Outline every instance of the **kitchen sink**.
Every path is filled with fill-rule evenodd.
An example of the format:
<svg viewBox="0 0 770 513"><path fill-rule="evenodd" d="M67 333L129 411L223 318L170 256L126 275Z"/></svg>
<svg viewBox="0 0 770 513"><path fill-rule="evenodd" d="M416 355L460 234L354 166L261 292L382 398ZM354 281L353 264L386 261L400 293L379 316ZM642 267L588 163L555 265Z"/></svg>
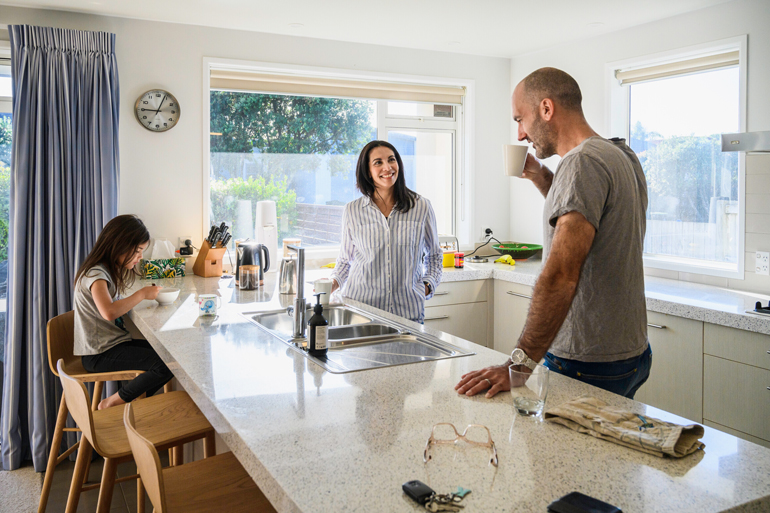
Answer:
<svg viewBox="0 0 770 513"><path fill-rule="evenodd" d="M285 310L269 312L246 312L242 314L248 320L283 341L292 348L328 371L334 373L343 373L472 355L476 353L466 351L425 333L412 334L408 328L397 323L348 306L330 306L323 309L329 324L328 337L329 349L325 357L315 357L308 354L303 348L296 345L292 339L293 327L293 319ZM311 310L307 316L308 320L312 314Z"/></svg>
<svg viewBox="0 0 770 513"><path fill-rule="evenodd" d="M293 318L284 310L261 313L247 313L245 314L249 320L270 330L275 331L290 337L293 332ZM329 323L329 327L359 325L372 322L372 318L343 306L328 306L324 308L324 316ZM309 319L313 315L312 308L308 307L305 319Z"/></svg>

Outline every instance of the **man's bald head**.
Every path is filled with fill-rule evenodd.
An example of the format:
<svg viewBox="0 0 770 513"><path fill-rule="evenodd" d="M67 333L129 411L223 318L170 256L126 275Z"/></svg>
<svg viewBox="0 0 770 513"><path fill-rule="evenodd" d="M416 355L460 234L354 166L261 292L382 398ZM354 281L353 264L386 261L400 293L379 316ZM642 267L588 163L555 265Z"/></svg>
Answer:
<svg viewBox="0 0 770 513"><path fill-rule="evenodd" d="M523 79L517 87L521 87L527 104L536 109L543 99L549 98L562 108L574 112L582 113L582 95L579 87L575 79L565 72L555 68L545 67L535 71Z"/></svg>

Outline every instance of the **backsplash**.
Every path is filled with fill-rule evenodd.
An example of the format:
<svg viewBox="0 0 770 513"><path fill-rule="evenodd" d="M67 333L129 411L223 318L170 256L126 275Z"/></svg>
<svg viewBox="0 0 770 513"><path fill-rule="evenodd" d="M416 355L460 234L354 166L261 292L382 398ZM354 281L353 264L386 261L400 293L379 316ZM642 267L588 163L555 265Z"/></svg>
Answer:
<svg viewBox="0 0 770 513"><path fill-rule="evenodd" d="M646 275L699 283L739 290L759 293L770 295L770 276L755 274L755 251L770 251L770 154L757 154L746 155L746 198L745 205L746 211L745 256L745 280L731 279L658 269L645 268Z"/></svg>

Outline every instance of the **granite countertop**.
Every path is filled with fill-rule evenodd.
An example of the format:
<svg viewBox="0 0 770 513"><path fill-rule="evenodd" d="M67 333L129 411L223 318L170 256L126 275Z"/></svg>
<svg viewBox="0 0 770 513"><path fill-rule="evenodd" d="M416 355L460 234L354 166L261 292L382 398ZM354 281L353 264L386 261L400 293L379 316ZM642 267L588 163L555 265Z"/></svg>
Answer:
<svg viewBox="0 0 770 513"><path fill-rule="evenodd" d="M423 511L400 491L403 482L418 478L442 494L460 486L474 490L463 502L468 512L544 511L550 502L576 489L628 511L720 511L739 506L735 511L766 511L770 506L770 450L705 427L705 450L682 459L662 459L571 431L561 426L514 415L510 394L503 393L491 398L458 396L453 388L464 373L501 362L501 353L407 321L413 331L423 330L477 354L472 356L345 374L330 374L271 335L248 322L240 313L284 308L291 300L276 293L276 275L268 272L263 291L239 291L230 280L193 276L155 281L158 285L180 287L180 296L172 305L160 306L154 301L142 301L129 315L167 364L277 510L282 512ZM433 423L451 422L461 430L470 423L488 425L499 454L499 468L490 467L488 450L463 445L438 447L426 466L421 457ZM558 375L553 374L546 409L585 394L648 416L683 423L687 420ZM224 301L217 318L197 317L196 294L218 293ZM326 273L309 273L308 280ZM350 301L371 312L383 313ZM137 281L135 289L148 283Z"/></svg>
<svg viewBox="0 0 770 513"><path fill-rule="evenodd" d="M770 334L770 316L746 312L754 309L756 301L761 301L765 306L770 300L770 295L739 291L707 285L649 276L645 276L645 289L648 310L734 328L766 334ZM518 263L513 267L506 264L494 264L490 256L490 263L476 264L466 263L464 269L445 268L441 282L451 282L484 279L492 279L533 286L541 270L542 262L539 258Z"/></svg>

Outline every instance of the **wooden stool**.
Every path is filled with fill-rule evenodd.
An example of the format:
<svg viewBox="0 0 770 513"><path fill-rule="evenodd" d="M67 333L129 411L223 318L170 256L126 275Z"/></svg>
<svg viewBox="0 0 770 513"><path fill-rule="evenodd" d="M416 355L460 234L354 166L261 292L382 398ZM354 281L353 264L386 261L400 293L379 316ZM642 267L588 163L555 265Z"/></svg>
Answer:
<svg viewBox="0 0 770 513"><path fill-rule="evenodd" d="M81 492L100 487L97 513L107 513L110 508L114 486L118 482L139 478L137 475L116 479L117 465L125 461L132 461L133 457L127 438L122 418L122 409L117 407L93 411L84 384L68 375L63 368L63 360L59 360L57 367L70 413L82 431L82 435L66 508L66 513L75 513ZM199 439L204 438L204 456L209 457L215 455L214 430L187 394L180 390L134 401L139 423L149 440L160 451ZM86 467L94 449L105 459L101 483L84 485ZM138 512L144 512L144 491L142 482L137 480Z"/></svg>
<svg viewBox="0 0 770 513"><path fill-rule="evenodd" d="M156 513L166 513L183 512L190 513L220 511L231 513L244 512L275 512L274 508L231 452L218 455L176 467L162 468L156 448L147 436L150 431L142 429L143 435L138 432L134 416L134 404L125 404L123 420L139 474L143 481Z"/></svg>
<svg viewBox="0 0 770 513"><path fill-rule="evenodd" d="M63 368L68 375L82 382L94 382L92 409L96 409L100 401L105 381L132 380L144 371L134 370L112 372L90 373L83 368L80 356L74 356L74 312L70 311L53 318L47 323L47 339L49 368L55 376L59 377L55 362L63 360ZM80 432L79 428L65 428L68 413L68 409L64 395L62 395L41 494L39 502L38 513L45 512L56 467L79 447L78 441L59 456L59 452L64 432ZM170 386L165 390L170 391Z"/></svg>

